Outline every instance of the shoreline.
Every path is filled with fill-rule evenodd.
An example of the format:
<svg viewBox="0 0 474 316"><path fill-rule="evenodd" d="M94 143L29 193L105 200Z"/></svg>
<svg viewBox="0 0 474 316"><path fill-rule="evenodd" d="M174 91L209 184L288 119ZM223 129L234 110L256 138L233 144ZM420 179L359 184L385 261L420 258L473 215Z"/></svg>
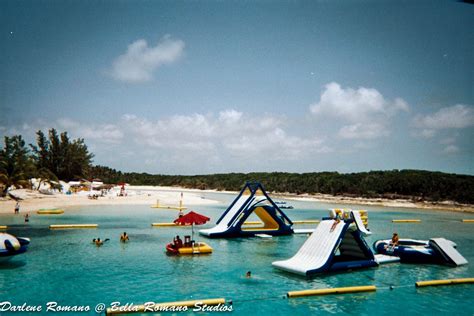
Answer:
<svg viewBox="0 0 474 316"><path fill-rule="evenodd" d="M406 199L398 199L374 198L353 197L341 196L335 196L324 194L300 194L300 195L289 193L274 193L271 195L278 197L298 201L310 201L333 204L352 204L364 206L377 206L398 208L427 209L432 210L449 211L467 213L474 213L474 205L457 203L452 201L436 202L416 202Z"/></svg>
<svg viewBox="0 0 474 316"><path fill-rule="evenodd" d="M36 191L22 189L13 191L16 193L21 193L25 198L20 202L21 208L20 212L24 214L33 212L39 209L46 208L59 208L81 206L110 205L155 205L159 199L161 205L165 205L178 206L183 191L183 206L188 206L211 205L220 203L218 201L202 197L202 193L227 194L238 194L238 191L226 191L191 189L176 187L148 186L130 186L126 188L130 194L126 196L107 195L96 199L89 199L86 192L79 194L68 195L59 193L52 195L42 194ZM431 202L414 202L410 200L399 199L393 200L381 198L371 198L336 196L321 194L311 194L269 193L273 198L297 201L302 201L343 205L351 204L363 206L375 206L401 208L424 209L470 213L474 213L474 205L461 204L449 201L435 203ZM13 199L10 198L0 199L0 214L13 214L15 203Z"/></svg>

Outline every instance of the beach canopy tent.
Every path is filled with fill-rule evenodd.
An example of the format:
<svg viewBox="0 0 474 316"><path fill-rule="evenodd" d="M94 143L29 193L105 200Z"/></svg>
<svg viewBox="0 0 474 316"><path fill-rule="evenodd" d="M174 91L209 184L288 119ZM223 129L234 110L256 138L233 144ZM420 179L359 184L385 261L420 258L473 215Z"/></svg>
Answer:
<svg viewBox="0 0 474 316"><path fill-rule="evenodd" d="M316 229L292 258L286 260L273 262L272 264L275 268L300 275L308 276L319 273L330 272L351 269L378 266L372 251L364 239L368 231L357 223L358 212L352 210L348 219L325 218L321 221Z"/></svg>
<svg viewBox="0 0 474 316"><path fill-rule="evenodd" d="M258 182L247 182L235 199L221 216L217 222L215 228L200 230L200 234L209 237L221 237L225 238L230 237L249 237L258 234L265 234L274 236L283 235L288 235L294 232L292 227L293 223L271 198L267 194L262 184ZM243 227L244 223L253 213L262 221L262 225L256 226L249 226Z"/></svg>

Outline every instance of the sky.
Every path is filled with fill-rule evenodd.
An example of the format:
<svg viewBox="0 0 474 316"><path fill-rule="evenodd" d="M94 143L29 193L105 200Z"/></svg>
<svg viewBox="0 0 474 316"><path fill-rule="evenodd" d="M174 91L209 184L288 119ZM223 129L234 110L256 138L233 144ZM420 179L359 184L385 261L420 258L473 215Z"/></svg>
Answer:
<svg viewBox="0 0 474 316"><path fill-rule="evenodd" d="M67 132L73 138L83 138L94 155L94 164L105 165L119 170L167 174L197 174L264 171L301 172L337 171L345 173L374 170L419 169L474 175L474 169L474 5L456 1L179 1L4 1L0 5L0 136L21 134L29 142L35 142L35 131L53 128Z"/></svg>

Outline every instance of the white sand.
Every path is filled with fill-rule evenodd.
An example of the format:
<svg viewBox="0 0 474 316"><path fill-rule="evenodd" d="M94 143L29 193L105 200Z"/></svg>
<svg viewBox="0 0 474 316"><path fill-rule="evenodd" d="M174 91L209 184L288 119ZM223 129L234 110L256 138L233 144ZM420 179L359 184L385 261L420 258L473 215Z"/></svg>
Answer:
<svg viewBox="0 0 474 316"><path fill-rule="evenodd" d="M71 206L94 205L155 205L159 199L160 205L164 205L179 206L181 192L183 192L183 206L188 206L207 205L220 203L217 201L201 197L203 192L238 194L238 192L220 192L213 190L208 190L186 189L174 187L146 186L127 186L126 189L128 196L117 196L119 190L118 186L113 193L103 197L99 197L97 200L89 199L86 192L70 195L60 194L48 195L42 194L37 191L27 190L16 190L12 191L16 196L20 196L23 200L20 203L21 207L20 212L22 213L34 211L44 208L59 208ZM394 207L441 210L468 212L474 212L474 206L470 205L460 204L448 201L439 203L419 202L414 202L406 200L372 199L334 196L322 194L310 195L306 194L302 195L286 194L271 194L275 199L282 198L299 201L318 202L339 205L337 204L369 205L387 207ZM14 213L15 200L7 199L0 200L0 214Z"/></svg>
<svg viewBox="0 0 474 316"><path fill-rule="evenodd" d="M201 191L167 187L137 186L126 186L127 196L117 196L118 189L103 197L96 199L90 199L88 196L89 192L81 192L77 194L68 195L60 193L49 195L42 194L36 191L22 189L12 191L13 194L22 198L20 202L20 213L35 211L44 208L61 208L70 206L93 205L155 205L158 199L161 205L179 206L181 192L183 192L183 206L217 204L218 201L202 198ZM0 200L0 213L14 213L15 201L10 199Z"/></svg>

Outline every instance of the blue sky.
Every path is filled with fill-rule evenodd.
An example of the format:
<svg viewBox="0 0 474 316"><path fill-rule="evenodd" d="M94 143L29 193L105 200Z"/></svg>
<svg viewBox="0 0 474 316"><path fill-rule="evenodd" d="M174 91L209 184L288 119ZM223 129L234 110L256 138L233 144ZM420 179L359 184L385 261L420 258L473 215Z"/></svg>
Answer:
<svg viewBox="0 0 474 316"><path fill-rule="evenodd" d="M0 6L1 43L0 58L0 135L21 134L33 142L35 130L53 127L85 140L95 156L94 162L122 170L172 174L196 174L220 172L281 171L300 172L332 170L343 172L408 168L474 174L474 118L473 79L474 6L456 1L408 1L395 3L386 1L177 1L1 1Z"/></svg>

